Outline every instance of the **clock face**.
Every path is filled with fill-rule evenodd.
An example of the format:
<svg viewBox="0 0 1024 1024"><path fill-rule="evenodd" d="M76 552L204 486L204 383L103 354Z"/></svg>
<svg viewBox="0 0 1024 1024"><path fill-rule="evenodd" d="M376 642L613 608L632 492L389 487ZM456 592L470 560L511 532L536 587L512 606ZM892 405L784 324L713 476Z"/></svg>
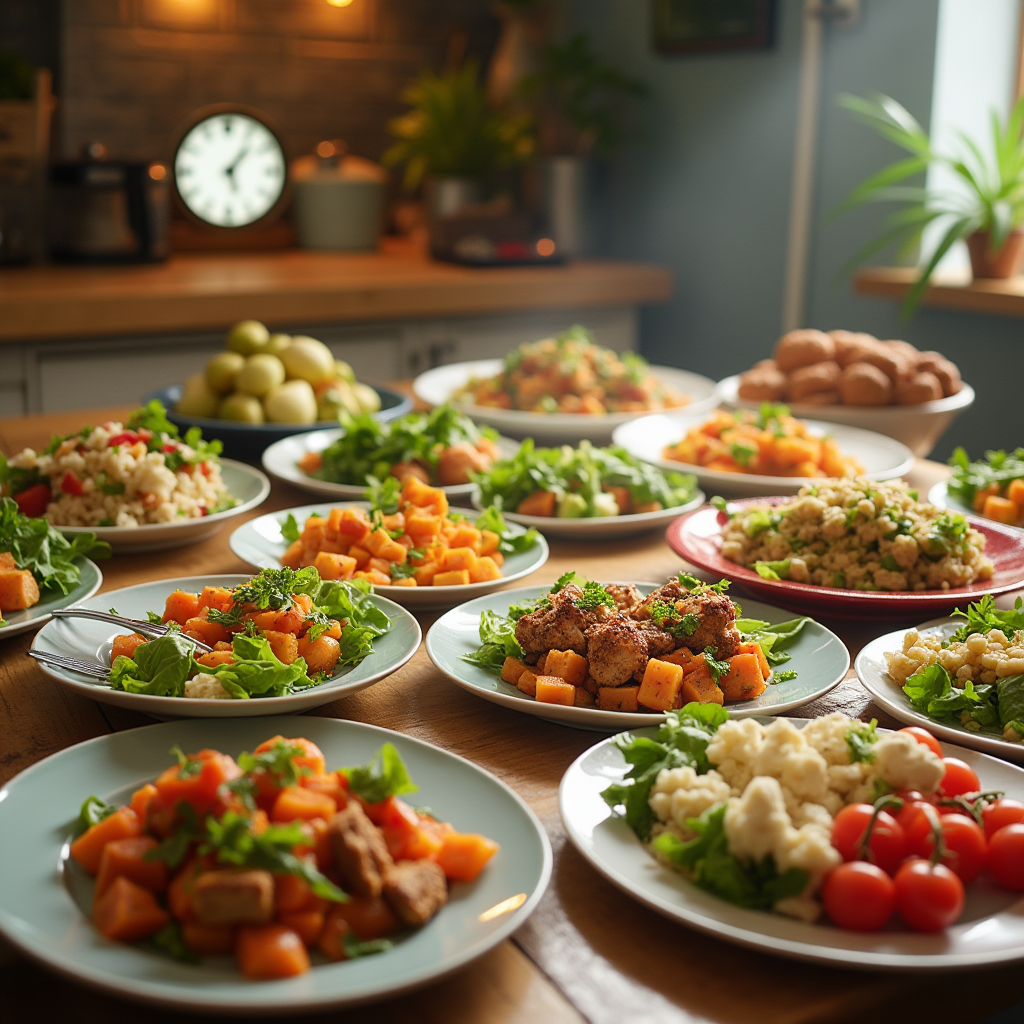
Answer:
<svg viewBox="0 0 1024 1024"><path fill-rule="evenodd" d="M253 223L268 213L280 199L286 183L286 163L284 154L276 137L263 123L246 114L226 112L207 117L190 129L181 142L175 156L174 169L177 191L190 212L205 222L222 227L242 226Z"/></svg>

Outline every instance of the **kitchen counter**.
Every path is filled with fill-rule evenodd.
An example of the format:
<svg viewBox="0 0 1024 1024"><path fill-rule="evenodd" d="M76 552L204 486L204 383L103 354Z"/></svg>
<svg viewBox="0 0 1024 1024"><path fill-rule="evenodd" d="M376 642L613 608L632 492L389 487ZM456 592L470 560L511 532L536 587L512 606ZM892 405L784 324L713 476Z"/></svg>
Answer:
<svg viewBox="0 0 1024 1024"><path fill-rule="evenodd" d="M657 266L607 261L580 261L561 266L470 268L431 261L420 248L408 242L387 240L380 251L372 253L321 253L293 250L269 253L181 254L161 265L97 266L51 266L0 270L0 342L59 338L65 340L117 335L137 335L220 330L245 317L273 323L341 323L505 313L540 309L626 306L667 300L671 293L671 271Z"/></svg>

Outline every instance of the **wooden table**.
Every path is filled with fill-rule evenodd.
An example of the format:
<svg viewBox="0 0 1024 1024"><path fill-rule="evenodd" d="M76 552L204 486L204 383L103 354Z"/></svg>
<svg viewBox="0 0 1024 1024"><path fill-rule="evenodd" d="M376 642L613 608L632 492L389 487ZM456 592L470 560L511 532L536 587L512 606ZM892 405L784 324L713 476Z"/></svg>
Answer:
<svg viewBox="0 0 1024 1024"><path fill-rule="evenodd" d="M371 688L310 713L372 723L420 738L473 760L514 787L544 822L554 849L554 870L549 890L534 915L513 938L462 972L428 990L363 1009L331 1015L335 1020L419 1024L607 1024L704 1021L769 1024L807 1024L859 1020L975 1021L1019 999L1018 966L974 972L961 984L936 983L935 977L838 970L775 958L724 943L671 922L640 905L603 880L567 843L557 810L557 785L570 763L598 740L597 734L551 724L475 698L439 675L421 649L406 667ZM0 654L0 783L60 748L97 736L150 723L148 717L74 696L47 678L26 656L30 633L6 641ZM0 945L0 1003L11 1021L65 1016L78 1024L199 1019L190 1015L136 1007L51 974ZM525 583L549 583L570 568L595 578L661 581L682 567L659 532L607 545L552 542L550 561ZM229 529L195 546L144 556L119 556L103 564L104 591L160 578L247 570L227 547ZM7 454L127 410L0 420L0 448ZM839 710L890 726L896 724L871 701L852 675L830 694L795 714L808 717ZM871 638L902 623L871 625L829 622L854 653ZM254 515L308 503L302 491L276 484L269 499ZM946 472L939 464L919 462L910 478L923 492ZM427 629L435 616L425 615L420 622Z"/></svg>

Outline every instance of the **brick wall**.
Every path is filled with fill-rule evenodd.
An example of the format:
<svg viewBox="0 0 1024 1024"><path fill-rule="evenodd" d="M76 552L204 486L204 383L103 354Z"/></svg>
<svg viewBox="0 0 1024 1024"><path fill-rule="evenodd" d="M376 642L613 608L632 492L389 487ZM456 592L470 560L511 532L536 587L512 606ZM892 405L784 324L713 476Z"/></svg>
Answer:
<svg viewBox="0 0 1024 1024"><path fill-rule="evenodd" d="M321 138L345 138L352 152L376 159L389 143L386 122L402 109L397 97L402 87L423 65L439 65L452 32L457 26L467 31L470 52L486 59L496 39L497 25L486 0L353 0L348 7L334 7L325 0L63 0L61 19L60 105L56 141L60 156L75 156L90 140L103 142L114 159L170 159L183 119L203 105L229 101L245 103L267 114L280 130L289 158L309 151ZM32 4L37 0L2 0Z"/></svg>

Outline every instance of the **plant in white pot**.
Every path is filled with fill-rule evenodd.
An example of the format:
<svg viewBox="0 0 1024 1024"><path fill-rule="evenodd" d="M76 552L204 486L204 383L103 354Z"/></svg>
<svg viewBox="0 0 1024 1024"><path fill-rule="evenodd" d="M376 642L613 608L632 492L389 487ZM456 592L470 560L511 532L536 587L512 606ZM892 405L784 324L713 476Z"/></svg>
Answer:
<svg viewBox="0 0 1024 1024"><path fill-rule="evenodd" d="M839 208L840 212L867 202L896 202L903 207L886 218L884 232L858 252L846 266L850 269L890 244L898 243L901 257L914 253L926 228L938 221L942 236L905 298L904 316L912 315L937 265L959 239L967 243L974 278L1008 278L1018 275L1024 262L1024 145L1021 134L1024 123L1024 98L1019 100L1004 123L993 110L991 117L991 142L989 152L962 132L954 152L939 152L921 126L899 102L882 94L868 99L844 94L839 100L855 117L910 154L876 173L857 187ZM905 184L934 164L948 168L960 183L959 189L940 190Z"/></svg>

